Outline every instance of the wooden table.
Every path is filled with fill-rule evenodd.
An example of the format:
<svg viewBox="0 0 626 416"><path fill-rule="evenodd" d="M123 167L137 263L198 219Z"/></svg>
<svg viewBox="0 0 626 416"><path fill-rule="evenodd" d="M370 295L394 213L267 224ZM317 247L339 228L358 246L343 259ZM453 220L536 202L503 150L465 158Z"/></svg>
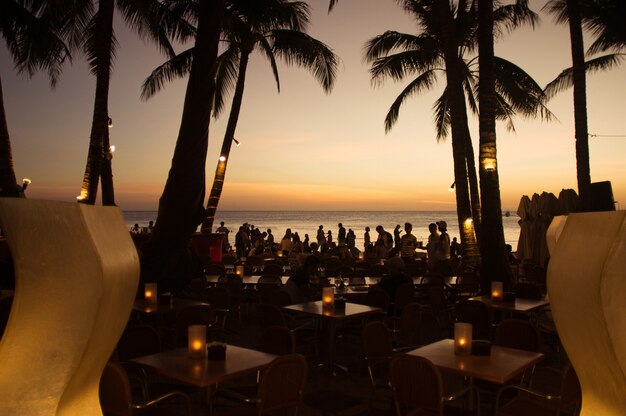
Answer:
<svg viewBox="0 0 626 416"><path fill-rule="evenodd" d="M454 354L454 341L450 339L445 339L408 352L407 354L425 357L443 371L462 375L471 379L478 379L500 384L504 384L535 364L544 358L544 354L491 345L491 356L476 356L472 355L462 356Z"/></svg>
<svg viewBox="0 0 626 416"><path fill-rule="evenodd" d="M544 298L537 300L521 298L516 298L514 302L495 301L488 295L473 297L468 299L479 301L487 305L491 309L511 313L521 313L526 314L540 309L549 305L549 301Z"/></svg>
<svg viewBox="0 0 626 416"><path fill-rule="evenodd" d="M132 310L147 315L161 315L173 312L176 312L187 307L202 305L207 305L209 304L189 299L175 298L169 303L152 303L148 302L143 299L137 299L134 301Z"/></svg>
<svg viewBox="0 0 626 416"><path fill-rule="evenodd" d="M156 373L179 381L199 387L210 387L220 382L263 369L274 360L276 356L262 352L232 345L228 345L226 351L226 359L221 361L211 361L206 358L200 359L190 358L186 347L141 357L135 358L130 361L150 369Z"/></svg>
<svg viewBox="0 0 626 416"><path fill-rule="evenodd" d="M282 307L286 311L313 317L317 319L328 323L329 333L329 344L327 362L327 367L331 373L335 374L334 370L338 368L346 371L341 367L337 366L334 361L334 349L336 326L337 322L349 319L366 316L379 313L385 313L382 309L374 307L346 302L345 309L331 308L324 308L321 301L316 301Z"/></svg>
<svg viewBox="0 0 626 416"><path fill-rule="evenodd" d="M129 360L134 363L147 368L160 375L201 388L206 390L206 405L208 409L207 414L211 415L213 411L212 405L215 387L218 383L247 374L254 373L267 367L276 357L275 355L232 345L228 345L226 351L226 359L218 361L209 360L205 358L196 359L190 357L186 348L181 348L174 350L136 358Z"/></svg>
<svg viewBox="0 0 626 416"><path fill-rule="evenodd" d="M261 275L242 276L242 282L244 286L252 286L256 285L261 277ZM219 277L218 275L207 275L206 280L209 285L213 285L218 283ZM289 276L280 276L282 284L285 284L289 278Z"/></svg>

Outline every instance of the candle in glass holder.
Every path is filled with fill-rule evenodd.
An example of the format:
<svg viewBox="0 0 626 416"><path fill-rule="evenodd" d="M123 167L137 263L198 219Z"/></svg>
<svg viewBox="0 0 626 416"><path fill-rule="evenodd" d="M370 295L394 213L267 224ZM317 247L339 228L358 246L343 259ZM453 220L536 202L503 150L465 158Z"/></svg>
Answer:
<svg viewBox="0 0 626 416"><path fill-rule="evenodd" d="M190 357L195 358L202 358L206 357L207 352L206 341L206 325L190 325L188 328L188 350Z"/></svg>
<svg viewBox="0 0 626 416"><path fill-rule="evenodd" d="M471 354L472 336L472 324L468 323L463 323L457 322L454 326L454 351L455 355L467 355Z"/></svg>
<svg viewBox="0 0 626 416"><path fill-rule="evenodd" d="M244 266L242 265L238 265L235 267L235 271L236 275L243 277L244 273Z"/></svg>
<svg viewBox="0 0 626 416"><path fill-rule="evenodd" d="M322 288L322 303L324 308L333 308L334 306L334 288L332 287L326 287Z"/></svg>
<svg viewBox="0 0 626 416"><path fill-rule="evenodd" d="M491 296L492 300L496 300L498 301L502 300L503 292L503 282L499 281L492 281L491 284Z"/></svg>
<svg viewBox="0 0 626 416"><path fill-rule="evenodd" d="M157 283L145 283L144 288L144 298L148 303L152 304L156 304L157 302Z"/></svg>
<svg viewBox="0 0 626 416"><path fill-rule="evenodd" d="M358 257L359 260L361 261L365 259L365 253L363 252L359 252Z"/></svg>

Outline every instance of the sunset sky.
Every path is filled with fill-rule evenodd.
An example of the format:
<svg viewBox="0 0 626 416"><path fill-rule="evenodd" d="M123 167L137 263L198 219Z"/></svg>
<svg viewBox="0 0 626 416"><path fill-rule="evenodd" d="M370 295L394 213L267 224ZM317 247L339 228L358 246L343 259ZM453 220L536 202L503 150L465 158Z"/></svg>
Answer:
<svg viewBox="0 0 626 416"><path fill-rule="evenodd" d="M384 117L391 103L409 81L372 87L367 66L362 59L363 43L388 29L417 34L417 27L393 0L341 0L332 14L327 14L328 0L309 0L312 10L310 34L329 45L342 60L334 89L328 96L307 71L278 62L282 89L278 95L267 60L255 53L248 68L246 90L236 135L242 146L232 149L220 210L455 210L455 197L448 189L454 178L450 140L436 143L431 106L444 87L444 74L431 92L412 98L401 110L399 121L389 134L384 133ZM32 79L16 74L4 43L0 47L0 72L16 173L33 181L26 194L31 198L73 201L79 193L86 161L96 80L89 72L84 57L77 54L71 67L67 65L56 89L51 91L47 78L40 73ZM119 44L111 83L109 109L112 118L111 143L116 146L113 167L117 203L123 210L155 210L168 173L181 117L186 79L177 81L146 102L139 101L140 86L145 77L164 60L153 45L145 43L124 28L120 16L116 15L116 32ZM503 209L515 211L522 195L576 187L572 90L564 91L548 104L558 122L516 119L517 134L498 128L498 155ZM616 202L626 201L626 102L626 62L620 68L587 77L589 133L623 137L594 137L590 139L592 182L611 180ZM567 27L554 25L550 16L539 10L545 1L531 0L531 7L541 15L541 23L535 30L522 29L497 41L496 54L516 62L543 86L571 63ZM227 114L211 124L207 165L207 187L212 181L226 122ZM473 118L471 128L475 146L479 142L477 121Z"/></svg>

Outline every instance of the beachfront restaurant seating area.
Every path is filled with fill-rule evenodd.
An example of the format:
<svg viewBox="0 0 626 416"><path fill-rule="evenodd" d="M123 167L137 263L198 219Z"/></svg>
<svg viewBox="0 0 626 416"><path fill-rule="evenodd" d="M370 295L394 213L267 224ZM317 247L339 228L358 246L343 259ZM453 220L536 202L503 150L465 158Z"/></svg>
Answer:
<svg viewBox="0 0 626 416"><path fill-rule="evenodd" d="M551 339L545 335L550 317L543 286L522 279L518 283L519 293L513 302L495 302L490 295L480 296L480 280L477 274L439 275L419 266L406 267L410 281L393 287L395 294L380 282L390 277L381 263L356 262L351 268L328 258L308 302L294 305L283 287L297 265L284 258L206 263L204 277L194 282L180 295L161 293L154 282L140 285L125 329L103 373L99 391L104 415L234 414L279 411L303 414L481 414L523 414L524 406L552 409L559 406L575 415L580 403L573 373L552 326ZM455 324L471 323L474 344L491 350L488 356L477 350L476 355L455 353ZM534 397L555 396L565 388L568 400L520 399L520 394L511 394L512 386L533 390ZM0 299L0 323L6 323L11 307L12 291L4 290ZM326 292L332 293L333 301L326 300ZM199 331L200 349L194 331Z"/></svg>
<svg viewBox="0 0 626 416"><path fill-rule="evenodd" d="M298 377L274 381L277 396L289 393L292 399L286 407L291 414L394 414L450 414L496 414L496 401L504 413L516 403L517 395L498 391L505 386L518 386L556 397L562 386L561 369L568 371L566 355L558 343L558 335L553 331L556 342L541 342L545 323L550 321L549 303L545 298L545 287L522 279L518 282L520 295L512 302L490 302L491 296L480 296L480 277L475 274L443 275L427 272L427 267L407 267L406 270L422 270L422 274L411 273L410 283L398 284L394 293L388 293L380 282L389 276L379 262L354 264L350 269L332 260L322 261L321 277L307 302L294 305L282 287L298 266L284 257L249 261L206 262L204 276L180 296L161 295L147 303L143 289L139 290L127 328L152 328L163 339L161 351L120 361L119 347L111 360L120 362L129 374L144 371L136 384L131 383L138 404L168 390L183 392L191 400L191 414L221 414L258 412L259 394L269 394L263 375L277 357L299 357L305 364L305 376L301 391L293 385ZM192 324L204 326L207 345L225 346L225 366L236 361L240 365L235 371L214 373L210 347L206 358L188 359L191 339L179 328L177 344L169 341L170 335L192 307L208 311L192 323L187 317L182 327ZM478 347L490 349L490 355L455 354L455 323L471 323L473 340ZM576 414L580 401L570 400L553 404L552 400L538 399L531 402L551 410L561 405L565 414ZM186 400L178 399L159 405L168 410L185 410ZM395 368L420 368L414 376L391 371ZM324 288L332 290L333 301L328 300ZM537 337L528 342L526 333Z"/></svg>
<svg viewBox="0 0 626 416"><path fill-rule="evenodd" d="M0 291L0 323L6 326L0 345L0 360L13 355L19 360L29 357L14 347L17 340L33 331L49 331L47 326L16 325L30 309L23 306L34 299L51 315L70 306L75 320L80 310L96 312L93 324L77 326L88 338L62 330L70 319L46 321L55 325L52 329L67 336L36 344L37 349L60 345L84 352L63 357L76 363L67 368L85 368L78 378L68 375L68 391L57 390L56 414L76 414L75 408L97 404L105 414L182 414L205 415L293 413L302 415L349 414L440 414L577 414L584 404L584 389L560 341L564 334L557 332L551 313L557 314L558 302L546 297L544 282L521 276L509 292L496 281L488 288L481 287L480 276L470 273L437 273L421 267L406 267L403 275L394 262L355 262L350 265L326 258L304 301L295 302L284 288L297 265L280 258L259 261L206 262L204 274L178 294L163 293L155 282L134 283L134 279L115 279L112 266L101 267L103 290L89 292L90 302L71 295L67 283L86 284L77 266L63 262L104 263L103 258L94 254L72 257L53 255L62 262L44 264L47 268L23 271L21 287ZM33 360L30 370L7 361L0 369L3 392L8 390L6 370L30 372L28 378L14 378L21 385L36 377L32 370L39 364ZM76 380L94 380L100 385L98 401L84 400ZM1 409L47 405L9 392ZM39 294L43 282L47 293L56 293L64 302L44 302ZM138 278L136 266L131 260L125 268L124 274ZM37 280L54 268L60 280ZM13 253L17 272L23 267L25 256ZM50 246L51 233L42 235L36 244ZM90 227L98 221L88 216L88 221L69 225ZM95 233L95 242L104 237L97 226L88 232ZM74 240L75 250L89 246ZM121 245L115 249L127 253L127 246Z"/></svg>

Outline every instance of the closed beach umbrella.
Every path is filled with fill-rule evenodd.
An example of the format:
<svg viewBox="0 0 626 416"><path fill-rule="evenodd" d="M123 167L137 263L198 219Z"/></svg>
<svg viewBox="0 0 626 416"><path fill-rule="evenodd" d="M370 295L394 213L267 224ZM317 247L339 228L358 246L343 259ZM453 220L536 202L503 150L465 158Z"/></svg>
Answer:
<svg viewBox="0 0 626 416"><path fill-rule="evenodd" d="M549 256L547 245L546 234L548 228L553 218L557 213L559 205L558 200L553 193L544 192L536 198L537 214L534 226L535 227L534 234L533 260L539 265L544 266L546 260ZM536 193L533 197L533 202L535 199Z"/></svg>
<svg viewBox="0 0 626 416"><path fill-rule="evenodd" d="M572 212L578 212L580 207L580 203L579 198L575 190L571 189L562 189L559 195L558 200L558 213L561 215L566 215Z"/></svg>
<svg viewBox="0 0 626 416"><path fill-rule="evenodd" d="M531 212L531 200L527 195L523 195L520 200L520 202L517 210L517 214L520 219L518 222L520 226L520 232L516 254L517 258L521 261L532 258L532 240L531 236L533 227L534 219Z"/></svg>

